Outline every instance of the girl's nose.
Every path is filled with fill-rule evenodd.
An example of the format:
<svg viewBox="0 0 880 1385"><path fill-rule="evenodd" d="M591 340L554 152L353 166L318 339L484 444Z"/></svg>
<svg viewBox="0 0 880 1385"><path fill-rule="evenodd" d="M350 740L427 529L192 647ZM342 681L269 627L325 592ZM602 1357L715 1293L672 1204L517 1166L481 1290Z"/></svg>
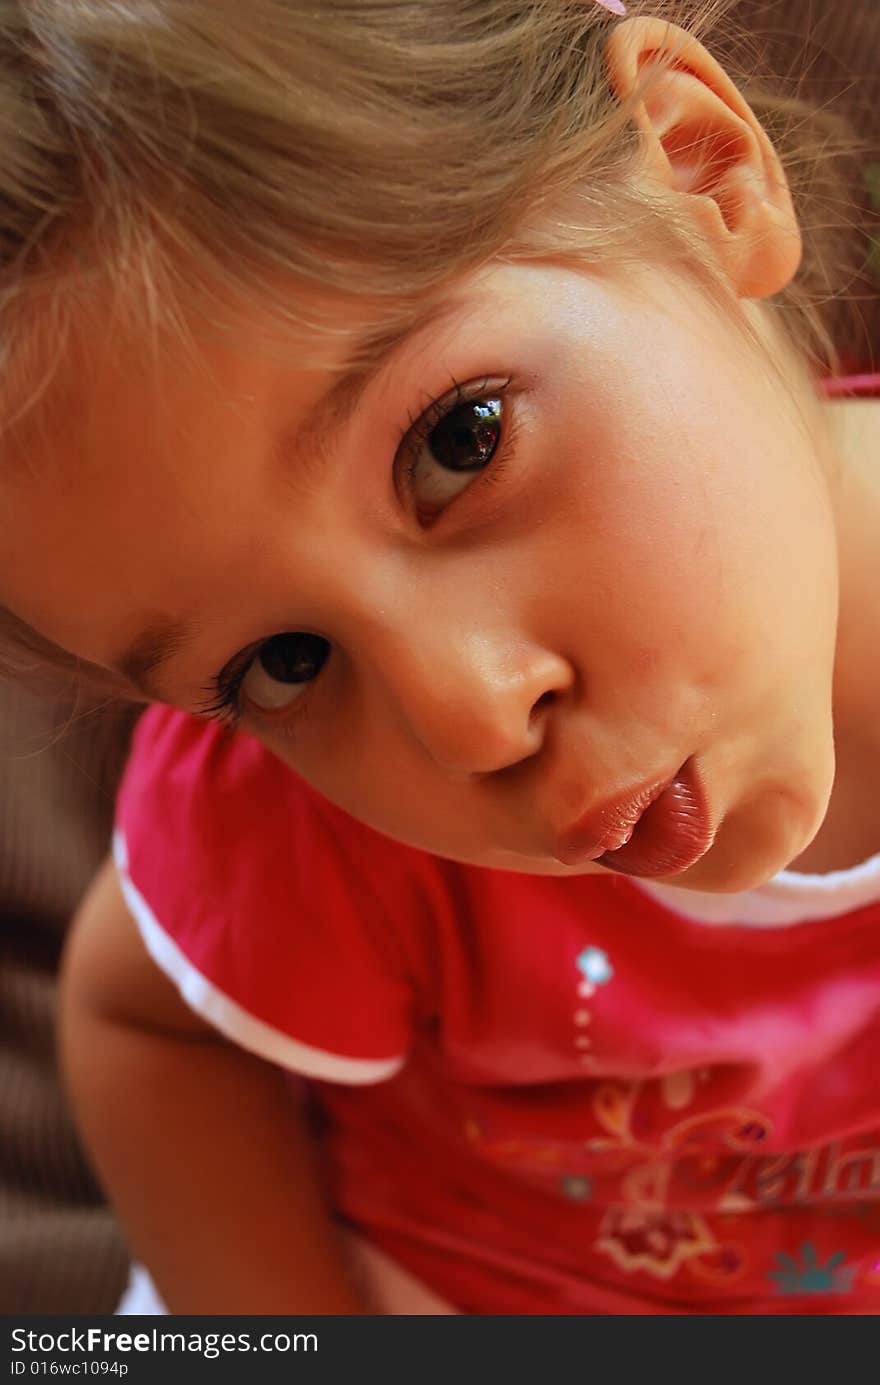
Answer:
<svg viewBox="0 0 880 1385"><path fill-rule="evenodd" d="M512 766L535 755L541 749L556 699L573 685L574 672L566 660L537 645L485 634L460 631L455 635L435 629L410 638L389 674L395 698L413 735L438 765L454 776L486 775Z"/></svg>

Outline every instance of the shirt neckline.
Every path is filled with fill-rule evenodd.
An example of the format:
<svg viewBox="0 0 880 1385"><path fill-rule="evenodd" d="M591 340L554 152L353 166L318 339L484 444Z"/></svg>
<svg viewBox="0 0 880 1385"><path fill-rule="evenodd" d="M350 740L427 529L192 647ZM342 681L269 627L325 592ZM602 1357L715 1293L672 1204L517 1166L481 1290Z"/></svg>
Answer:
<svg viewBox="0 0 880 1385"><path fill-rule="evenodd" d="M718 894L688 890L660 882L631 879L634 885L671 911L695 922L713 926L734 925L761 928L783 927L837 916L880 902L880 853L853 867L821 875L782 871L765 884L750 891L731 894Z"/></svg>

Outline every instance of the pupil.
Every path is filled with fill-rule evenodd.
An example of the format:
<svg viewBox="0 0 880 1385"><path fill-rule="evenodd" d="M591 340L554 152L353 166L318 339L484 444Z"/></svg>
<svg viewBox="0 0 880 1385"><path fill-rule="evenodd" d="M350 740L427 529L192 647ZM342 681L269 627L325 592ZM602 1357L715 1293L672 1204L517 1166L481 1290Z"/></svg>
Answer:
<svg viewBox="0 0 880 1385"><path fill-rule="evenodd" d="M494 399L485 401L474 401L462 404L451 410L430 433L429 445L436 462L448 470L462 472L479 470L487 465L497 447L501 430L501 400Z"/></svg>
<svg viewBox="0 0 880 1385"><path fill-rule="evenodd" d="M329 643L321 637L300 632L274 636L261 647L259 654L260 663L267 674L278 682L291 684L307 682L315 678L326 661L330 648Z"/></svg>

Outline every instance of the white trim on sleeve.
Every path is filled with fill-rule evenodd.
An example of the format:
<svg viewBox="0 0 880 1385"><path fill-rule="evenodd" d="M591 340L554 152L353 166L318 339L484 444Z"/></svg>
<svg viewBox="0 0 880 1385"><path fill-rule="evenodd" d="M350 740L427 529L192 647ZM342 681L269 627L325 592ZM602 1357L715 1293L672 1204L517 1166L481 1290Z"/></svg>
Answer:
<svg viewBox="0 0 880 1385"><path fill-rule="evenodd" d="M128 875L128 853L124 835L117 829L113 836L113 853L125 901L137 925L150 956L174 983L189 1006L232 1041L266 1059L306 1077L354 1085L364 1085L387 1080L402 1068L405 1056L376 1060L353 1058L330 1053L294 1039L256 1017L239 1005L199 972L157 920L149 905Z"/></svg>

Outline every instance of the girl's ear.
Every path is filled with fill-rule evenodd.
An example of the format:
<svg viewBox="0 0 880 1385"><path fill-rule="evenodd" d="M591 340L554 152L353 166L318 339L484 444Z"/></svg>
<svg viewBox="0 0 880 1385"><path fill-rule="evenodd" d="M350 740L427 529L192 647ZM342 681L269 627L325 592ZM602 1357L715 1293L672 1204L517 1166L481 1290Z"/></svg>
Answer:
<svg viewBox="0 0 880 1385"><path fill-rule="evenodd" d="M758 299L780 291L794 276L801 260L801 237L783 169L768 136L732 81L701 44L677 26L649 17L634 17L615 26L607 41L606 56L609 79L620 101L628 101L643 88L632 113L641 135L642 159L637 175L689 198L688 209L708 239L739 296Z"/></svg>

